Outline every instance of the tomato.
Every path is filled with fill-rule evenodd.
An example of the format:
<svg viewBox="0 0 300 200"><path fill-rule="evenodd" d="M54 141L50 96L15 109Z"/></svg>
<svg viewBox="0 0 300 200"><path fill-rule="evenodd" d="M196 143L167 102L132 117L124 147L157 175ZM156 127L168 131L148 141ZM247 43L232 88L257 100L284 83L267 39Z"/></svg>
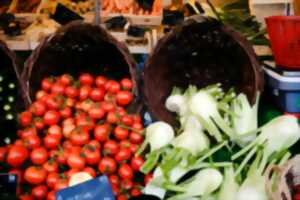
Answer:
<svg viewBox="0 0 300 200"><path fill-rule="evenodd" d="M133 84L131 80L127 78L123 78L125 79L122 79L120 83L121 83L122 88L126 90L132 90L133 86Z"/></svg>
<svg viewBox="0 0 300 200"><path fill-rule="evenodd" d="M108 86L107 85L108 89L107 87L108 92L113 93L118 93L120 91L121 87L119 83L115 81L111 80L113 81L108 81L110 82Z"/></svg>
<svg viewBox="0 0 300 200"><path fill-rule="evenodd" d="M133 154L134 154L138 151L139 147L139 145L135 144L130 144L130 149Z"/></svg>
<svg viewBox="0 0 300 200"><path fill-rule="evenodd" d="M56 183L54 189L56 191L58 191L64 189L68 187L68 183L67 179L59 179Z"/></svg>
<svg viewBox="0 0 300 200"><path fill-rule="evenodd" d="M97 165L99 163L101 156L99 149L95 149L91 147L87 147L84 151L84 153L83 151L86 161L86 163L89 165Z"/></svg>
<svg viewBox="0 0 300 200"><path fill-rule="evenodd" d="M44 127L45 126L42 118L35 118L34 121L34 128L35 126L38 130L42 130Z"/></svg>
<svg viewBox="0 0 300 200"><path fill-rule="evenodd" d="M144 159L140 156L136 156L132 158L130 163L131 167L134 171L140 171L141 166L144 164Z"/></svg>
<svg viewBox="0 0 300 200"><path fill-rule="evenodd" d="M73 146L71 141L69 140L65 140L63 143L63 148L66 149L71 149L72 147Z"/></svg>
<svg viewBox="0 0 300 200"><path fill-rule="evenodd" d="M117 126L114 130L114 134L116 139L121 140L125 140L128 136L129 133L128 130L119 126Z"/></svg>
<svg viewBox="0 0 300 200"><path fill-rule="evenodd" d="M46 182L48 187L52 189L54 189L55 186L58 180L60 179L58 174L56 172L52 172L48 174Z"/></svg>
<svg viewBox="0 0 300 200"><path fill-rule="evenodd" d="M29 153L27 148L21 145L14 145L9 149L6 161L10 166L15 167L19 167L26 161L29 156Z"/></svg>
<svg viewBox="0 0 300 200"><path fill-rule="evenodd" d="M82 85L92 85L94 81L94 80L93 76L87 73L83 73L85 74L82 74L79 76L79 80Z"/></svg>
<svg viewBox="0 0 300 200"><path fill-rule="evenodd" d="M57 159L58 163L63 165L67 164L67 160L69 156L71 151L70 150L65 148L62 152L59 153Z"/></svg>
<svg viewBox="0 0 300 200"><path fill-rule="evenodd" d="M33 196L32 196L28 194L25 194L21 195L17 198L20 200L34 200Z"/></svg>
<svg viewBox="0 0 300 200"><path fill-rule="evenodd" d="M130 192L131 196L134 197L140 196L142 194L140 190L141 189L135 188L133 188Z"/></svg>
<svg viewBox="0 0 300 200"><path fill-rule="evenodd" d="M115 196L119 194L120 192L120 190L119 185L115 184L111 184L112 190Z"/></svg>
<svg viewBox="0 0 300 200"><path fill-rule="evenodd" d="M51 149L56 149L60 143L60 138L56 137L58 136L52 135L47 135L44 139L44 144L46 148Z"/></svg>
<svg viewBox="0 0 300 200"><path fill-rule="evenodd" d="M73 130L76 128L75 124L66 124L64 125L63 126L63 136L66 138L70 138L71 135Z"/></svg>
<svg viewBox="0 0 300 200"><path fill-rule="evenodd" d="M79 99L82 101L88 98L91 92L92 88L89 86L82 86L81 88L80 86L79 93Z"/></svg>
<svg viewBox="0 0 300 200"><path fill-rule="evenodd" d="M46 78L42 80L41 85L41 86L44 91L49 91L51 88L53 83L53 79L50 78Z"/></svg>
<svg viewBox="0 0 300 200"><path fill-rule="evenodd" d="M98 166L98 169L101 173L106 174L111 174L115 172L117 168L117 164L116 164L115 160L109 157L104 157L100 162Z"/></svg>
<svg viewBox="0 0 300 200"><path fill-rule="evenodd" d="M107 140L109 141L105 142L103 147L104 149L104 153L108 155L113 155L117 154L117 153L119 150L119 146L117 142L113 140Z"/></svg>
<svg viewBox="0 0 300 200"><path fill-rule="evenodd" d="M104 99L105 91L101 88L94 88L90 93L90 98L94 101L102 101Z"/></svg>
<svg viewBox="0 0 300 200"><path fill-rule="evenodd" d="M48 173L53 172L58 172L58 163L56 161L52 160L49 160L43 164L43 167Z"/></svg>
<svg viewBox="0 0 300 200"><path fill-rule="evenodd" d="M62 123L64 125L75 124L75 119L73 118L66 118L68 119L64 119Z"/></svg>
<svg viewBox="0 0 300 200"><path fill-rule="evenodd" d="M9 174L15 174L17 177L17 183L22 183L23 181L23 172L19 169L11 169L9 172Z"/></svg>
<svg viewBox="0 0 300 200"><path fill-rule="evenodd" d="M70 140L74 146L75 145L82 146L88 143L90 138L89 133L88 131L81 128L80 128L73 130L70 136Z"/></svg>
<svg viewBox="0 0 300 200"><path fill-rule="evenodd" d="M27 138L29 136L37 135L37 130L34 128L27 128L25 129L20 132L21 133L20 137L21 135L21 138Z"/></svg>
<svg viewBox="0 0 300 200"><path fill-rule="evenodd" d="M27 137L23 139L23 142L26 147L30 149L38 148L39 147L41 143L40 138L36 135L30 135L32 136L27 136Z"/></svg>
<svg viewBox="0 0 300 200"><path fill-rule="evenodd" d="M51 125L48 129L48 133L49 135L53 135L60 139L62 138L62 130L60 126L56 125Z"/></svg>
<svg viewBox="0 0 300 200"><path fill-rule="evenodd" d="M92 176L94 178L95 178L97 174L96 173L95 169L90 167L85 167L87 168L84 168L83 172L85 172Z"/></svg>
<svg viewBox="0 0 300 200"><path fill-rule="evenodd" d="M96 86L100 88L103 88L105 85L107 81L107 79L105 77L101 76L97 76L95 82Z"/></svg>
<svg viewBox="0 0 300 200"><path fill-rule="evenodd" d="M41 90L40 90L36 93L35 98L36 96L36 100L41 101L45 103L45 102L48 97L48 95L45 91Z"/></svg>
<svg viewBox="0 0 300 200"><path fill-rule="evenodd" d="M110 183L113 184L118 185L120 180L119 181L119 177L116 175L110 175L109 178Z"/></svg>
<svg viewBox="0 0 300 200"><path fill-rule="evenodd" d="M70 153L80 154L82 152L82 148L79 146L71 146L73 147L69 150L71 150Z"/></svg>
<svg viewBox="0 0 300 200"><path fill-rule="evenodd" d="M76 168L74 168L70 169L70 170L66 172L66 175L68 179L69 180L73 175L78 173L79 171L80 173L80 170Z"/></svg>
<svg viewBox="0 0 300 200"><path fill-rule="evenodd" d="M47 195L47 200L56 200L55 191L50 191Z"/></svg>
<svg viewBox="0 0 300 200"><path fill-rule="evenodd" d="M50 96L46 99L46 103L48 108L53 110L57 110L62 106L63 102L62 103L62 98L58 98L56 95L52 95Z"/></svg>
<svg viewBox="0 0 300 200"><path fill-rule="evenodd" d="M127 200L129 199L125 196L127 195L125 195L121 194L123 195L118 195L116 200Z"/></svg>
<svg viewBox="0 0 300 200"><path fill-rule="evenodd" d="M102 108L98 107L94 107L90 109L89 112L89 116L93 119L94 119L98 120L103 118L105 114L105 112Z"/></svg>
<svg viewBox="0 0 300 200"><path fill-rule="evenodd" d="M101 107L107 112L111 112L115 110L115 105L111 102L103 101L105 102L101 102Z"/></svg>
<svg viewBox="0 0 300 200"><path fill-rule="evenodd" d="M144 176L144 185L147 185L153 178L153 174L148 174Z"/></svg>
<svg viewBox="0 0 300 200"><path fill-rule="evenodd" d="M80 170L84 168L85 166L85 159L81 156L80 155L75 153L71 153L68 158L67 161L68 166L71 168L75 168Z"/></svg>
<svg viewBox="0 0 300 200"><path fill-rule="evenodd" d="M72 76L68 74L64 74L59 77L59 82L65 86L67 86L71 84L73 80Z"/></svg>
<svg viewBox="0 0 300 200"><path fill-rule="evenodd" d="M131 151L129 149L123 148L124 149L120 149L120 151L115 155L115 159L117 162L121 162L129 160L131 157Z"/></svg>
<svg viewBox="0 0 300 200"><path fill-rule="evenodd" d="M48 190L47 186L43 185L38 185L40 186L37 186L33 188L31 193L32 195L35 199L45 199L47 196Z"/></svg>
<svg viewBox="0 0 300 200"><path fill-rule="evenodd" d="M38 147L40 148L33 149L33 150L30 155L31 161L33 164L40 165L44 164L47 161L48 157L48 153L46 149L42 147Z"/></svg>
<svg viewBox="0 0 300 200"><path fill-rule="evenodd" d="M130 141L135 144L139 144L143 143L144 138L143 137L140 133L132 132L130 134Z"/></svg>
<svg viewBox="0 0 300 200"><path fill-rule="evenodd" d="M121 181L120 185L121 183L121 188L127 190L128 190L132 189L134 185L132 181L128 179L125 179L121 180Z"/></svg>
<svg viewBox="0 0 300 200"><path fill-rule="evenodd" d="M94 136L96 140L100 142L104 142L108 140L109 138L110 130L110 126L108 124L105 124L101 125L97 125L94 130Z"/></svg>
<svg viewBox="0 0 300 200"><path fill-rule="evenodd" d="M24 177L25 181L29 183L30 184L35 185L43 183L46 180L47 176L47 171L41 167L31 166L27 168L24 173Z"/></svg>
<svg viewBox="0 0 300 200"><path fill-rule="evenodd" d="M143 126L140 122L136 122L132 125L132 129L134 129L138 131L142 131L143 130Z"/></svg>
<svg viewBox="0 0 300 200"><path fill-rule="evenodd" d="M134 122L134 120L132 116L124 114L126 115L122 116L121 121L125 126L131 126Z"/></svg>
<svg viewBox="0 0 300 200"><path fill-rule="evenodd" d="M81 127L88 130L92 130L94 128L95 124L94 120L89 117L78 117L76 121L77 126L80 127Z"/></svg>
<svg viewBox="0 0 300 200"><path fill-rule="evenodd" d="M106 121L111 124L115 124L119 122L119 117L116 112L111 111L109 112L108 112L106 117Z"/></svg>
<svg viewBox="0 0 300 200"><path fill-rule="evenodd" d="M21 126L25 127L30 125L32 121L32 116L31 112L27 111L23 112L19 115L19 122Z"/></svg>
<svg viewBox="0 0 300 200"><path fill-rule="evenodd" d="M79 93L78 89L72 86L68 86L67 88L66 86L65 92L66 96L70 98L76 98L79 94Z"/></svg>
<svg viewBox="0 0 300 200"><path fill-rule="evenodd" d="M5 147L0 147L0 162L4 162L7 154L8 149Z"/></svg>
<svg viewBox="0 0 300 200"><path fill-rule="evenodd" d="M88 144L88 146L94 148L96 150L100 150L101 146L101 144L96 140L91 140Z"/></svg>
<svg viewBox="0 0 300 200"><path fill-rule="evenodd" d="M118 105L123 106L125 106L131 103L133 99L133 97L132 93L131 93L127 91L119 91L116 96L116 100Z"/></svg>
<svg viewBox="0 0 300 200"><path fill-rule="evenodd" d="M126 148L130 149L131 142L130 144L129 140L122 140L120 143L120 147L122 148Z"/></svg>
<svg viewBox="0 0 300 200"><path fill-rule="evenodd" d="M65 86L62 84L58 82L56 84L55 82L52 86L51 91L52 94L63 95L65 92Z"/></svg>
<svg viewBox="0 0 300 200"><path fill-rule="evenodd" d="M44 122L45 124L51 126L49 125L54 125L58 123L60 119L60 115L57 111L53 110L50 110L46 112L44 116Z"/></svg>
<svg viewBox="0 0 300 200"><path fill-rule="evenodd" d="M46 106L44 102L40 101L37 101L35 102L31 105L30 110L35 116L43 116L46 111Z"/></svg>
<svg viewBox="0 0 300 200"><path fill-rule="evenodd" d="M69 107L68 106L64 107L64 108L60 110L60 113L61 117L65 119L66 118L68 118L72 116L72 109Z"/></svg>
<svg viewBox="0 0 300 200"><path fill-rule="evenodd" d="M131 179L129 180L133 179L134 175L132 168L127 164L123 164L119 167L118 172L119 176L124 179Z"/></svg>

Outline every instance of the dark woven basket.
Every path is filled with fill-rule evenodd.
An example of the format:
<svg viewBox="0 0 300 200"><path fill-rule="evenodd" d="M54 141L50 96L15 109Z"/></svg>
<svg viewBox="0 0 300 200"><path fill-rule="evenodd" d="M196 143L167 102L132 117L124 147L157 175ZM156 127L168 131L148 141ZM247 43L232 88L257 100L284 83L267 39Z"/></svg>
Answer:
<svg viewBox="0 0 300 200"><path fill-rule="evenodd" d="M161 39L146 63L144 71L144 91L147 105L154 118L174 124L175 120L174 116L165 109L165 101L174 86L186 88L191 84L201 87L220 82L225 90L231 87L235 87L238 91L246 93L252 104L256 97L257 91L262 91L263 87L263 80L262 69L257 60L256 55L250 44L241 35L230 28L213 19L198 16L194 16L167 34Z"/></svg>
<svg viewBox="0 0 300 200"><path fill-rule="evenodd" d="M26 62L24 70L22 74L22 78L27 84L27 89L29 97L32 100L36 91L40 88L40 83L43 78L51 76L57 76L66 73L68 73L76 77L83 73L87 72L96 75L104 75L114 79L119 80L125 77L131 78L134 84L134 92L136 96L138 96L138 92L136 88L137 82L137 77L136 66L134 61L125 45L119 42L101 27L81 22L72 22L58 30L55 34L49 36L43 40L40 44L32 53L32 54Z"/></svg>
<svg viewBox="0 0 300 200"><path fill-rule="evenodd" d="M20 78L21 66L16 56L7 46L3 41L0 41L0 63L1 73L5 79L2 85L7 86L10 82L15 83L15 87L13 97L15 97L14 101L11 106L10 111L14 116L14 120L7 120L4 112L2 112L2 106L0 112L0 127L1 131L0 138L0 144L3 144L3 139L7 137L13 139L15 138L18 124L17 123L17 113L21 112L25 107L27 101L24 94L25 90L24 84L20 82ZM7 102L8 95L2 93L5 91L1 91L0 97L2 98L3 102Z"/></svg>

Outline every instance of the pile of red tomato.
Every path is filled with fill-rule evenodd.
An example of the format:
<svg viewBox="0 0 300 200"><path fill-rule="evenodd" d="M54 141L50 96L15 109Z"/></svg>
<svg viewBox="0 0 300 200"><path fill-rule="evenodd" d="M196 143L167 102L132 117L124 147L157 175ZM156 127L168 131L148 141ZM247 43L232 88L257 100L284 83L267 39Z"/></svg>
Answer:
<svg viewBox="0 0 300 200"><path fill-rule="evenodd" d="M140 174L139 170L144 161L142 157L135 154L143 141L143 126L139 115L128 114L124 108L133 101L132 89L133 85L131 80L126 78L120 81L109 80L102 76L93 77L89 74L82 74L77 81L67 73L58 77L46 78L42 80L41 89L36 94L36 101L24 112L19 115L20 130L17 132L19 139L12 144L0 148L0 161L8 163L11 173L17 174L20 185L19 198L23 200L36 199L44 199L51 200L55 199L55 192L64 188L68 187L68 181L73 174L80 172L87 172L93 177L104 174L108 176L117 200L124 200L141 193L141 188L149 177L145 177Z"/></svg>

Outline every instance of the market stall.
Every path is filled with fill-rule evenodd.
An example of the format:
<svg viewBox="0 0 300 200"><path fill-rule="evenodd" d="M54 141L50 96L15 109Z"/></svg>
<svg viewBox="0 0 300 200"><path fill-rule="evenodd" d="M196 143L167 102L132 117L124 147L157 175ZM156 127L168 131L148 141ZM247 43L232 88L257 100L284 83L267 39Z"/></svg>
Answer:
<svg viewBox="0 0 300 200"><path fill-rule="evenodd" d="M0 111L0 142L0 199L51 200L85 199L90 200L145 200L295 200L300 199L299 162L300 127L298 119L300 115L299 44L299 17L290 15L297 12L297 3L291 1L263 2L238 0L228 1L205 1L115 0L111 1L85 0L80 1L64 0L7 0L0 3ZM268 12L261 13L259 9L268 7ZM278 10L283 11L280 16L274 16Z"/></svg>

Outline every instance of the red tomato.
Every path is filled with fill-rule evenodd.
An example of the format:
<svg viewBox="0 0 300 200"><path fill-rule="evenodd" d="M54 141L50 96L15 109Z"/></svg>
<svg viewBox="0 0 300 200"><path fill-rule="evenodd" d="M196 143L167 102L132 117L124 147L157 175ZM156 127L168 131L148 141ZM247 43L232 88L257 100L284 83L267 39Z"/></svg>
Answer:
<svg viewBox="0 0 300 200"><path fill-rule="evenodd" d="M94 130L94 136L96 140L100 142L104 142L108 140L109 138L110 130L110 126L108 124L105 124L101 125L97 125Z"/></svg>
<svg viewBox="0 0 300 200"><path fill-rule="evenodd" d="M101 76L97 76L95 82L96 86L100 88L103 88L105 86L106 82L107 81L105 77Z"/></svg>
<svg viewBox="0 0 300 200"><path fill-rule="evenodd" d="M20 132L21 133L20 137L21 135L21 138L25 138L29 136L37 135L37 130L34 128L27 128L25 129Z"/></svg>
<svg viewBox="0 0 300 200"><path fill-rule="evenodd" d="M43 116L46 111L46 106L44 102L40 101L37 101L35 102L31 105L30 110L35 116Z"/></svg>
<svg viewBox="0 0 300 200"><path fill-rule="evenodd" d="M114 134L116 139L121 140L125 140L128 136L129 133L128 130L119 126L117 126L114 130Z"/></svg>
<svg viewBox="0 0 300 200"><path fill-rule="evenodd" d="M104 99L105 91L101 88L94 88L90 93L90 98L94 101L102 101Z"/></svg>
<svg viewBox="0 0 300 200"><path fill-rule="evenodd" d="M73 80L72 76L68 74L64 74L59 77L59 82L65 86L66 86L70 85Z"/></svg>
<svg viewBox="0 0 300 200"><path fill-rule="evenodd" d="M78 129L73 130L70 136L70 140L74 146L75 145L82 146L88 143L90 138L89 133L88 131L80 128Z"/></svg>
<svg viewBox="0 0 300 200"><path fill-rule="evenodd" d="M62 98L58 98L56 95L53 95L49 96L46 100L47 107L50 109L55 110L59 109L63 104L63 100Z"/></svg>
<svg viewBox="0 0 300 200"><path fill-rule="evenodd" d="M21 145L14 145L9 149L6 161L10 166L15 167L19 167L26 161L29 156L29 153L27 148Z"/></svg>
<svg viewBox="0 0 300 200"><path fill-rule="evenodd" d="M21 194L18 198L20 199L18 200L34 200L33 196L32 196L28 194L24 194L22 196Z"/></svg>
<svg viewBox="0 0 300 200"><path fill-rule="evenodd" d="M49 78L46 78L42 80L41 85L42 89L45 91L49 91L51 89L53 82L53 80Z"/></svg>
<svg viewBox="0 0 300 200"><path fill-rule="evenodd" d="M59 179L60 179L58 174L56 172L52 172L48 174L46 182L48 187L52 189L54 189L56 184Z"/></svg>
<svg viewBox="0 0 300 200"><path fill-rule="evenodd" d="M68 187L68 183L67 179L59 179L56 183L54 189L56 191L58 191L64 189Z"/></svg>
<svg viewBox="0 0 300 200"><path fill-rule="evenodd" d="M115 110L115 105L111 102L103 101L105 102L101 102L101 107L107 112L111 112Z"/></svg>
<svg viewBox="0 0 300 200"><path fill-rule="evenodd" d="M117 168L117 164L116 164L115 160L109 157L104 157L100 162L98 166L98 169L101 173L106 174L111 174L115 172Z"/></svg>
<svg viewBox="0 0 300 200"><path fill-rule="evenodd" d="M92 85L94 81L94 80L93 76L87 73L85 73L79 76L79 80L82 85Z"/></svg>
<svg viewBox="0 0 300 200"><path fill-rule="evenodd" d="M140 190L141 189L135 188L133 188L130 192L131 196L134 197L140 196L142 194Z"/></svg>
<svg viewBox="0 0 300 200"><path fill-rule="evenodd" d="M75 124L64 124L63 127L63 136L66 138L70 138L71 135L73 130L76 128Z"/></svg>
<svg viewBox="0 0 300 200"><path fill-rule="evenodd" d="M88 130L92 130L94 128L95 124L94 120L88 117L78 117L76 121L77 126L80 127L81 127Z"/></svg>
<svg viewBox="0 0 300 200"><path fill-rule="evenodd" d="M133 86L133 84L131 80L127 78L125 78L121 80L121 85L123 89L128 90L132 90Z"/></svg>
<svg viewBox="0 0 300 200"><path fill-rule="evenodd" d="M122 116L121 121L125 126L131 126L134 122L134 120L132 116L124 114L126 115Z"/></svg>
<svg viewBox="0 0 300 200"><path fill-rule="evenodd" d="M44 127L45 126L42 118L35 118L34 121L34 128L35 126L38 130L42 130Z"/></svg>
<svg viewBox="0 0 300 200"><path fill-rule="evenodd" d="M134 129L138 131L142 131L143 130L143 126L140 122L136 122L132 125L132 129Z"/></svg>
<svg viewBox="0 0 300 200"><path fill-rule="evenodd" d="M62 130L60 126L56 125L53 125L49 127L48 130L48 134L50 135L54 135L58 138L61 139L62 137Z"/></svg>
<svg viewBox="0 0 300 200"><path fill-rule="evenodd" d="M109 178L110 183L113 184L118 185L120 180L119 181L119 177L116 175L110 175Z"/></svg>
<svg viewBox="0 0 300 200"><path fill-rule="evenodd" d="M66 86L65 92L66 96L70 98L76 98L79 94L79 93L78 89L72 86L68 86L67 88Z"/></svg>
<svg viewBox="0 0 300 200"><path fill-rule="evenodd" d="M134 154L138 151L139 147L139 145L135 144L130 144L130 149L133 154Z"/></svg>
<svg viewBox="0 0 300 200"><path fill-rule="evenodd" d="M115 81L108 81L110 82L108 87L107 90L111 93L118 93L119 92L121 87L119 83Z"/></svg>
<svg viewBox="0 0 300 200"><path fill-rule="evenodd" d="M32 135L25 137L23 140L24 145L28 148L31 149L37 148L39 147L41 143L40 138L36 135Z"/></svg>
<svg viewBox="0 0 300 200"><path fill-rule="evenodd" d="M153 176L153 174L148 174L144 176L144 185L146 185L152 180Z"/></svg>
<svg viewBox="0 0 300 200"><path fill-rule="evenodd" d="M133 99L133 97L132 93L131 93L127 91L119 91L116 96L116 100L118 105L123 106L125 106L131 103Z"/></svg>
<svg viewBox="0 0 300 200"><path fill-rule="evenodd" d="M72 109L69 107L68 106L64 107L64 108L60 110L60 114L62 117L62 118L66 119L64 118L68 118L72 116Z"/></svg>
<svg viewBox="0 0 300 200"><path fill-rule="evenodd" d="M47 196L47 200L56 200L55 191L50 191Z"/></svg>
<svg viewBox="0 0 300 200"><path fill-rule="evenodd" d="M85 168L84 168L83 172L85 172L92 176L94 178L95 178L97 174L96 173L95 169L91 167L87 167Z"/></svg>
<svg viewBox="0 0 300 200"><path fill-rule="evenodd" d="M105 114L105 112L102 108L98 107L94 107L90 109L89 112L89 116L93 119L94 119L98 120L103 118Z"/></svg>
<svg viewBox="0 0 300 200"><path fill-rule="evenodd" d="M31 112L27 111L23 112L19 115L19 121L21 126L26 127L24 126L29 126L31 124L32 120L32 116Z"/></svg>
<svg viewBox="0 0 300 200"><path fill-rule="evenodd" d="M31 161L33 164L40 165L44 164L47 161L48 157L48 153L46 149L42 147L38 147L40 148L33 149L33 150L30 155Z"/></svg>
<svg viewBox="0 0 300 200"><path fill-rule="evenodd" d="M23 181L23 172L19 169L11 169L9 172L9 174L15 174L17 177L17 183L22 183Z"/></svg>
<svg viewBox="0 0 300 200"><path fill-rule="evenodd" d="M71 146L73 147L69 150L71 150L70 153L80 154L82 150L83 149L79 146Z"/></svg>
<svg viewBox="0 0 300 200"><path fill-rule="evenodd" d="M49 125L54 125L58 123L60 119L60 115L57 111L53 110L50 110L46 112L44 116L44 122L45 124L51 126Z"/></svg>
<svg viewBox="0 0 300 200"><path fill-rule="evenodd" d="M131 179L129 180L133 179L134 175L132 168L127 164L123 164L119 167L118 172L119 176L124 179Z"/></svg>
<svg viewBox="0 0 300 200"><path fill-rule="evenodd" d="M122 140L120 143L120 147L122 148L126 148L130 149L131 142L130 144L129 140Z"/></svg>
<svg viewBox="0 0 300 200"><path fill-rule="evenodd" d="M70 169L69 171L67 171L66 175L69 180L74 174L75 174L79 172L80 172L80 170L76 168L74 168Z"/></svg>
<svg viewBox="0 0 300 200"><path fill-rule="evenodd" d="M31 166L26 169L24 173L24 177L25 181L29 183L30 184L35 185L43 183L46 179L47 178L47 174L46 170L41 167Z"/></svg>
<svg viewBox="0 0 300 200"><path fill-rule="evenodd" d="M88 144L88 146L94 148L96 150L100 150L101 146L101 144L96 140L91 140Z"/></svg>
<svg viewBox="0 0 300 200"><path fill-rule="evenodd" d="M35 94L36 100L40 101L45 102L45 100L46 100L48 95L45 91L41 90L39 90L38 92L37 90L36 96Z"/></svg>
<svg viewBox="0 0 300 200"><path fill-rule="evenodd" d="M8 151L6 147L0 147L0 162L4 162L7 154L7 150Z"/></svg>
<svg viewBox="0 0 300 200"><path fill-rule="evenodd" d="M88 147L83 151L85 152L83 152L85 156L86 162L89 165L97 165L99 163L101 156L99 149L95 149L90 147Z"/></svg>
<svg viewBox="0 0 300 200"><path fill-rule="evenodd" d="M63 143L63 148L66 149L71 149L72 147L73 146L71 141L69 140L65 140Z"/></svg>
<svg viewBox="0 0 300 200"><path fill-rule="evenodd" d="M80 170L84 168L85 166L85 159L81 156L80 155L75 153L71 153L68 158L67 162L69 167L71 168L75 168Z"/></svg>
<svg viewBox="0 0 300 200"><path fill-rule="evenodd" d="M144 138L143 137L140 133L132 132L130 134L130 141L135 144L139 144L143 143Z"/></svg>
<svg viewBox="0 0 300 200"><path fill-rule="evenodd" d="M58 172L58 163L56 161L52 160L48 160L47 162L43 164L43 167L48 173L53 172Z"/></svg>
<svg viewBox="0 0 300 200"><path fill-rule="evenodd" d="M121 162L129 160L131 157L131 151L129 149L123 148L125 149L120 149L120 151L115 155L115 159L117 162Z"/></svg>
<svg viewBox="0 0 300 200"><path fill-rule="evenodd" d="M51 93L53 94L62 95L65 93L65 86L62 84L58 82L54 84L53 84L51 89Z"/></svg>
<svg viewBox="0 0 300 200"><path fill-rule="evenodd" d="M111 184L112 188L112 190L115 196L119 194L120 192L120 190L119 185L113 184Z"/></svg>
<svg viewBox="0 0 300 200"><path fill-rule="evenodd" d="M106 117L106 121L111 124L115 124L119 122L119 117L116 112L115 112L109 111L111 112L108 112Z"/></svg>
<svg viewBox="0 0 300 200"><path fill-rule="evenodd" d="M144 159L140 156L136 156L132 158L130 163L131 167L134 171L140 171L141 166L144 164Z"/></svg>
<svg viewBox="0 0 300 200"><path fill-rule="evenodd" d="M89 86L85 85L81 87L80 86L79 93L79 99L82 101L88 98L91 92L92 88Z"/></svg>
<svg viewBox="0 0 300 200"><path fill-rule="evenodd" d="M75 119L73 118L66 118L68 119L64 119L62 124L64 125L75 124Z"/></svg>
<svg viewBox="0 0 300 200"><path fill-rule="evenodd" d="M48 190L47 186L43 185L38 185L40 186L37 186L33 188L31 193L32 195L35 199L45 199L47 196Z"/></svg>
<svg viewBox="0 0 300 200"><path fill-rule="evenodd" d="M127 196L123 194L122 195L118 195L117 198L117 200L128 200Z"/></svg>
<svg viewBox="0 0 300 200"><path fill-rule="evenodd" d="M67 163L67 160L69 156L71 151L69 149L65 149L61 152L60 152L57 158L58 163L64 165L68 164Z"/></svg>
<svg viewBox="0 0 300 200"><path fill-rule="evenodd" d="M46 148L51 149L56 149L60 143L60 139L57 136L53 135L47 135L44 139L44 144Z"/></svg>
<svg viewBox="0 0 300 200"><path fill-rule="evenodd" d="M132 189L134 185L132 181L128 179L123 179L121 182L121 188L127 190L128 190Z"/></svg>
<svg viewBox="0 0 300 200"><path fill-rule="evenodd" d="M108 155L113 155L117 154L119 150L119 146L117 142L113 140L108 140L108 141L104 143L103 150L104 148L104 153Z"/></svg>

